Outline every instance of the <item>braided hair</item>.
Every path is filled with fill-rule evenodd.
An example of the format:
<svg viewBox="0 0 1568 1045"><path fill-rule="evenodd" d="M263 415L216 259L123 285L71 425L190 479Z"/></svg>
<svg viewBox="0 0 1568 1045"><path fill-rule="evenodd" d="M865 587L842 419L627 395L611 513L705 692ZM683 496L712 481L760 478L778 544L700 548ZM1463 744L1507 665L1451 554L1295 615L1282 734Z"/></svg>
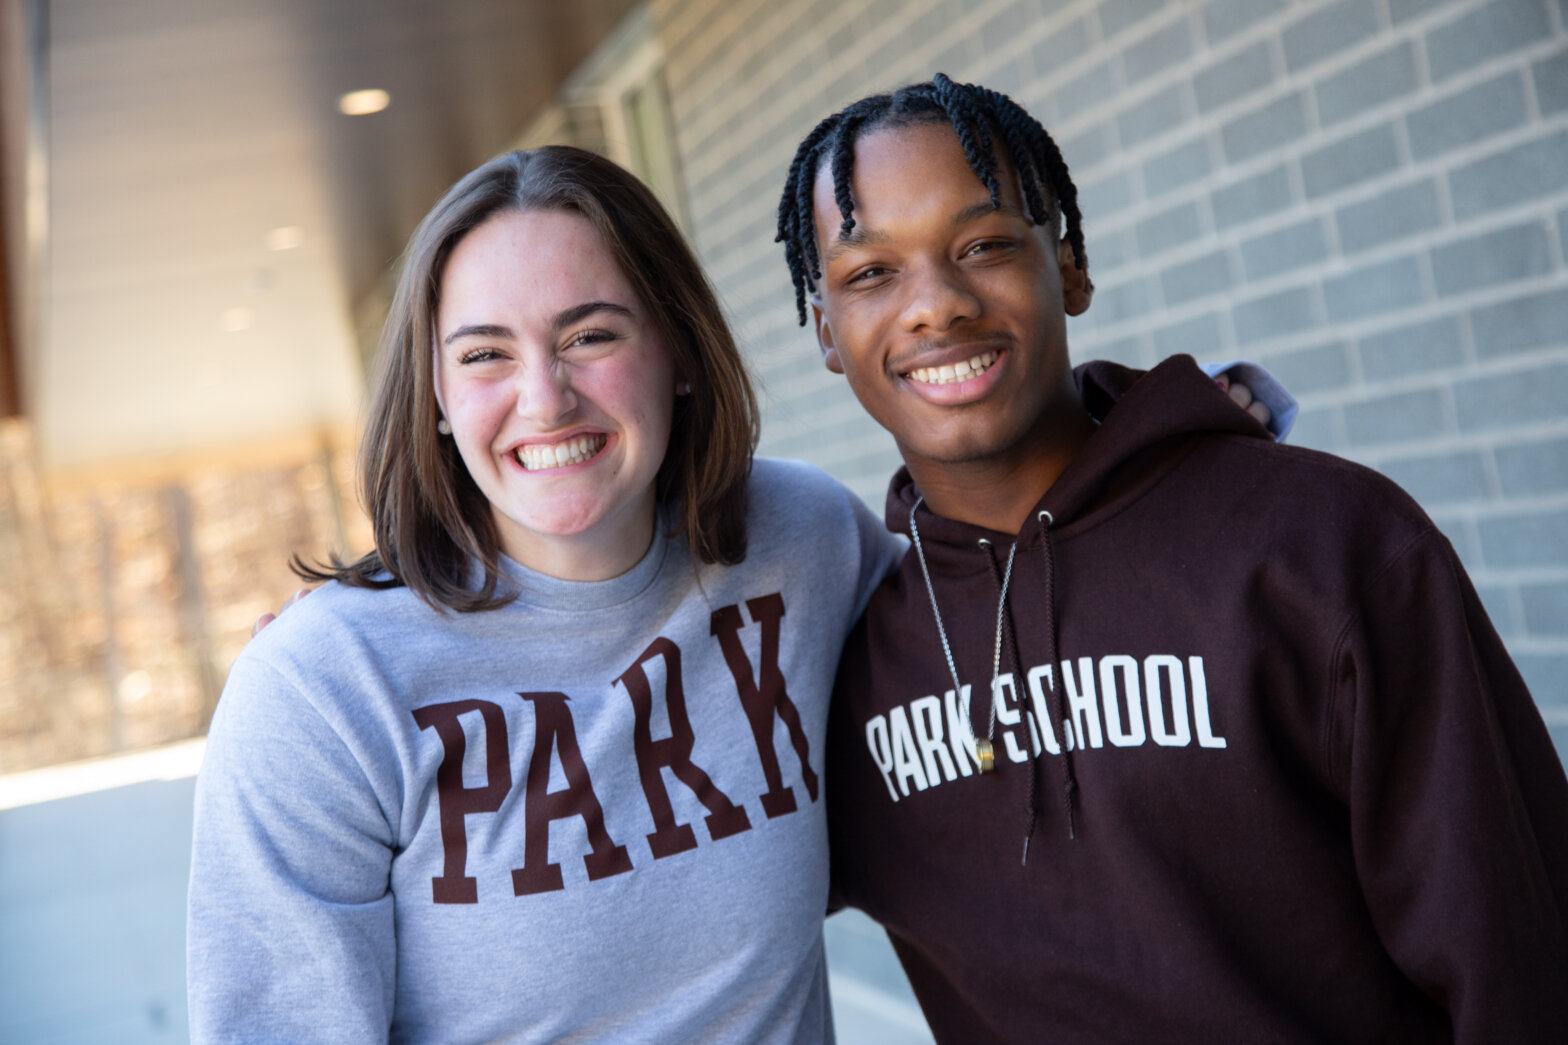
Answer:
<svg viewBox="0 0 1568 1045"><path fill-rule="evenodd" d="M975 175L990 192L993 208L1002 202L995 145L998 139L1019 179L1027 215L1034 224L1057 227L1058 207L1066 220L1066 234L1076 267L1087 274L1087 262L1075 187L1056 143L1037 120L1005 94L975 84L958 84L939 72L929 82L910 85L891 93L866 97L820 122L802 141L791 164L779 205L776 242L782 242L794 285L800 324L805 325L807 300L821 278L821 258L817 249L813 192L818 170L830 165L835 198L842 220L840 235L847 235L855 226L850 185L855 141L874 129L944 121L951 126Z"/></svg>

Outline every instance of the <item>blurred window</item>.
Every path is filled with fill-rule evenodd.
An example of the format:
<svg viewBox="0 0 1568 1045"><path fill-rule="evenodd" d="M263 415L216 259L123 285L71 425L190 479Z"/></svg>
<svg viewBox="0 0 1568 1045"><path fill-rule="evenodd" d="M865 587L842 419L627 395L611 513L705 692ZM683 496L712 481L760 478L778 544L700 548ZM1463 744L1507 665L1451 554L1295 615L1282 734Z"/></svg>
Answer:
<svg viewBox="0 0 1568 1045"><path fill-rule="evenodd" d="M639 176L653 191L683 230L689 228L669 101L664 78L664 54L645 6L633 11L562 85L553 104L540 114L518 139L519 147L535 147L551 143L570 144L602 153Z"/></svg>

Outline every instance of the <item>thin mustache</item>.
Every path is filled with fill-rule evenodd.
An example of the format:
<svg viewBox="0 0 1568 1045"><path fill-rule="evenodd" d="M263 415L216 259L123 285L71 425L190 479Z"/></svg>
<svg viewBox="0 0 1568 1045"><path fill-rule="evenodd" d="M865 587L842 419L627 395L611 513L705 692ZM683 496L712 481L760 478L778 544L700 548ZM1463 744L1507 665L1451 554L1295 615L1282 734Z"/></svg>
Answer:
<svg viewBox="0 0 1568 1045"><path fill-rule="evenodd" d="M1002 349L1011 348L1015 343L1013 336L1006 332L993 332L977 336L943 336L923 339L914 347L902 353L894 363L894 368L901 371L913 367L928 365L919 361L946 352L955 347L962 347L966 349L977 348L983 351L991 347Z"/></svg>

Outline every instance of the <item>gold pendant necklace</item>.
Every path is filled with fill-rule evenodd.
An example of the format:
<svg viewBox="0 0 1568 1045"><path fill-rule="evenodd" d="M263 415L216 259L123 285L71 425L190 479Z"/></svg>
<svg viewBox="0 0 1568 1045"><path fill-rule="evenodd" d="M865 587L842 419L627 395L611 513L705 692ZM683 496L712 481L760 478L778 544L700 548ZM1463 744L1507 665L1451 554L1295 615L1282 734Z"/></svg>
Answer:
<svg viewBox="0 0 1568 1045"><path fill-rule="evenodd" d="M971 722L969 698L964 694L938 605L915 518L916 512L923 503L923 496L918 498L910 513L909 521L912 540L921 568L947 665L954 683L955 698L961 703L962 718L981 774L995 771L994 733L999 672L1006 598L1016 551L1016 539L1011 546L998 605L990 694L987 736L977 739ZM982 537L979 543L989 546L990 542Z"/></svg>

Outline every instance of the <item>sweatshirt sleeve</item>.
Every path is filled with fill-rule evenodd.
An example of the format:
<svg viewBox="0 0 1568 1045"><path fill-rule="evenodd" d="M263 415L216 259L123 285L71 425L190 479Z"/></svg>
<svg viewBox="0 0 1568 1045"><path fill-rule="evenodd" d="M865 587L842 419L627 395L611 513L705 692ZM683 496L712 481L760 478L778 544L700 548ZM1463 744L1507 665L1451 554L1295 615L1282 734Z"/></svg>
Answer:
<svg viewBox="0 0 1568 1045"><path fill-rule="evenodd" d="M846 490L845 495L851 503L858 537L860 567L858 572L854 618L858 618L864 611L872 594L885 578L895 569L907 547L907 542L901 537L890 532L875 516L858 496Z"/></svg>
<svg viewBox="0 0 1568 1045"><path fill-rule="evenodd" d="M192 1042L386 1042L394 995L395 937L389 878L394 836L362 767L341 736L293 686L254 656L242 656L232 669L211 728L196 791L191 878L188 899L187 972Z"/></svg>
<svg viewBox="0 0 1568 1045"><path fill-rule="evenodd" d="M1362 603L1340 636L1332 683L1335 688L1329 757L1347 790L1354 859L1369 912L1386 950L1410 979L1451 1014L1456 1042L1568 1042L1568 781L1540 715L1451 548L1439 532L1429 528L1414 538L1368 583Z"/></svg>

